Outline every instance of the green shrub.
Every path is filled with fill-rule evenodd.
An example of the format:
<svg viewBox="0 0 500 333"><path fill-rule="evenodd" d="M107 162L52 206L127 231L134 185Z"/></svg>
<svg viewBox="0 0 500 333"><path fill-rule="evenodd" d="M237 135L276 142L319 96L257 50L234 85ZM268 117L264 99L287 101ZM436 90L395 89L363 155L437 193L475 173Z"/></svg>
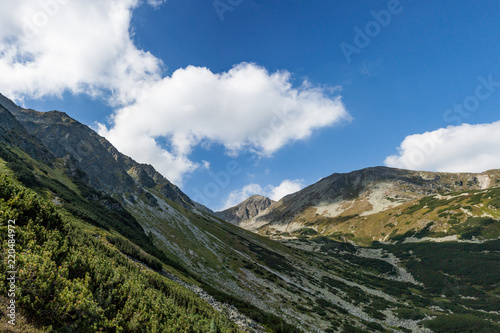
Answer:
<svg viewBox="0 0 500 333"><path fill-rule="evenodd" d="M384 327L380 324L375 322L368 322L366 325L370 330L375 331L384 331Z"/></svg>
<svg viewBox="0 0 500 333"><path fill-rule="evenodd" d="M162 264L159 260L148 255L137 246L124 238L116 236L107 235L106 238L107 241L113 244L123 253L145 264L151 268L156 271L162 270Z"/></svg>
<svg viewBox="0 0 500 333"><path fill-rule="evenodd" d="M293 232L295 234L297 234L301 236L313 236L318 234L314 229L310 228L303 228Z"/></svg>
<svg viewBox="0 0 500 333"><path fill-rule="evenodd" d="M42 199L32 191L19 186L5 176L0 176L0 233L5 234L7 230L6 220L16 219L16 227L17 303L23 314L37 325L43 326L49 331L72 332L94 332L102 330L109 332L207 332L237 332L236 327L195 294L150 270L142 270L117 251L78 227L70 217L63 217L52 204ZM0 263L0 291L7 295L8 286L6 278L7 262L3 259ZM7 238L3 238L2 247L7 248Z"/></svg>
<svg viewBox="0 0 500 333"><path fill-rule="evenodd" d="M425 315L418 311L413 309L407 308L399 308L395 311L398 316L399 317L403 319L416 320L420 320L425 318Z"/></svg>
<svg viewBox="0 0 500 333"><path fill-rule="evenodd" d="M497 209L500 209L500 198L497 197L497 198L492 199L489 203L489 205Z"/></svg>
<svg viewBox="0 0 500 333"><path fill-rule="evenodd" d="M487 321L470 314L453 314L449 315L439 316L429 321L425 322L425 326L437 333L492 333L500 331L500 325L491 323L492 322Z"/></svg>

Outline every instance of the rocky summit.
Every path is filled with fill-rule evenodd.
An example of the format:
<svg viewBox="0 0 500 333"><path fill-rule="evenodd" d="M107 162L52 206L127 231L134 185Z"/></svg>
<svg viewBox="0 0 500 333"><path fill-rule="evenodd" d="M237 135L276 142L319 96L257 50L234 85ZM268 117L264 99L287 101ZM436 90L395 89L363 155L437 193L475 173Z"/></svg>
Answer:
<svg viewBox="0 0 500 333"><path fill-rule="evenodd" d="M243 222L249 221L253 219L265 211L269 207L274 203L274 201L264 196L258 195L252 195L247 199L235 206L222 211L216 213L219 217L231 223L238 225Z"/></svg>

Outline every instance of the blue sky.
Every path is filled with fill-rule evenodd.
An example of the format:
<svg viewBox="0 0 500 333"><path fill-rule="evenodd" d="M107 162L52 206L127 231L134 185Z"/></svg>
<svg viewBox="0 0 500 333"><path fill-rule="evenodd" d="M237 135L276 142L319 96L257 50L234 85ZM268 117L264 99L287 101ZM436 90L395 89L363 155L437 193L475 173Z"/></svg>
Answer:
<svg viewBox="0 0 500 333"><path fill-rule="evenodd" d="M480 171L500 167L499 109L500 101L500 43L498 39L500 3L488 0L479 2L387 1L298 1L228 0L214 1L79 1L52 0L52 7L43 7L36 1L25 0L23 12L13 4L3 10L0 52L1 92L28 107L40 110L61 109L78 120L97 129L121 150L142 162L150 163L180 186L188 195L215 210L234 204L251 194L258 193L278 198L336 172L346 172L377 165L436 171ZM269 132L270 140L251 140L262 134L282 104L291 103L284 127L277 133ZM247 83L254 94L248 97L240 88ZM16 37L35 34L39 43ZM227 116L232 109L239 117ZM346 56L346 47L354 52ZM258 85L268 87L261 92Z"/></svg>

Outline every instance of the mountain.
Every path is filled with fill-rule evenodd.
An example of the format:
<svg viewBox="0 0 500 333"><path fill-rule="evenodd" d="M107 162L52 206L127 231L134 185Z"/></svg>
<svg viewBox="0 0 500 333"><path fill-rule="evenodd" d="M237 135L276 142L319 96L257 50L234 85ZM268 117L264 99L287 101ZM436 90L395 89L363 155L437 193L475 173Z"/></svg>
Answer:
<svg viewBox="0 0 500 333"><path fill-rule="evenodd" d="M222 211L216 213L218 217L219 217L231 223L238 225L243 221L247 221L251 220L266 210L270 206L274 203L274 201L266 197L258 195L253 195L236 206L235 206Z"/></svg>
<svg viewBox="0 0 500 333"><path fill-rule="evenodd" d="M41 112L20 108L0 94L0 227L7 236L7 220L16 219L16 268L19 273L17 307L20 327L13 329L7 322L6 306L0 313L0 330L5 331L83 331L210 332L401 332L498 331L498 286L500 267L498 231L500 209L496 175L494 171L482 176L451 175L439 188L423 179L436 176L424 173L415 178L410 171L377 168L358 172L359 177L338 175L330 179L333 189L327 184L308 192L309 198L296 197L296 206L288 196L275 204L258 197L233 211L234 215L253 220L271 216L284 219L258 230L273 237L279 235L270 227L286 224L308 209L307 201L322 203L321 193L339 193L355 207L362 197L373 206L377 185L389 183L401 189L388 197L404 201L377 212L368 205L356 208L353 220L349 208L342 208L342 215L304 222L314 224L296 230L297 234L282 232L279 241L243 229L216 216L208 209L192 200L149 165L139 163L117 151L106 139L61 111ZM409 222L425 221L430 217L456 231L457 237L453 242L415 242L441 236L428 222L420 229L397 232L385 243L372 241L361 247L356 235L383 219L396 218L399 225L387 228L394 230ZM346 221L352 225L351 233L322 231ZM1 260L0 271L8 272L7 261ZM9 289L5 278L0 280L0 288ZM5 237L2 244L5 249L10 245ZM6 296L0 296L0 302L9 302Z"/></svg>
<svg viewBox="0 0 500 333"><path fill-rule="evenodd" d="M11 111L16 118L32 135L36 137L53 153L55 157L63 159L72 176L76 176L76 170L80 171L79 177L85 178L85 182L96 189L111 194L121 195L126 192L139 196L145 194L143 187L149 188L157 187L160 192L171 200L185 207L191 207L195 204L176 186L171 183L160 174L150 165L138 163L117 151L107 140L88 127L76 121L63 112L54 111L48 112L42 112L10 107Z"/></svg>
<svg viewBox="0 0 500 333"><path fill-rule="evenodd" d="M408 214L401 218L402 212L426 197L445 198L449 201L468 198L477 193L500 186L500 170L493 170L480 173L447 173L412 171L381 167L373 167L345 174L334 174L280 200L272 205L262 214L239 221L239 225L250 230L258 229L259 233L280 237L308 233L312 235L353 235L359 242L384 241L413 229L417 231L422 229L432 222L434 231L449 231L450 236L454 230L445 226L447 220L430 214L418 215L416 210L409 220ZM463 215L460 221L465 223L467 217L478 216L490 216L486 209L478 209L477 212ZM448 196L462 193L455 200ZM442 199L440 203L444 205L446 200ZM476 205L485 204L477 201ZM463 193L470 191L469 196Z"/></svg>

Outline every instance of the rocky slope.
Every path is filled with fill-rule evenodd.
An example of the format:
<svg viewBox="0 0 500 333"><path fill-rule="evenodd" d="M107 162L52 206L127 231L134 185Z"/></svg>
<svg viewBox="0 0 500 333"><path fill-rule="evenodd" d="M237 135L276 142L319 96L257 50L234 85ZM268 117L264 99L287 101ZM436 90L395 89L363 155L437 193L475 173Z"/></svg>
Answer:
<svg viewBox="0 0 500 333"><path fill-rule="evenodd" d="M7 144L18 146L25 152L32 157L49 164L53 162L54 157L51 153L42 143L39 139L29 134L23 126L13 115L7 108L0 104L0 142L3 142Z"/></svg>
<svg viewBox="0 0 500 333"><path fill-rule="evenodd" d="M258 195L253 195L239 204L235 206L222 211L216 212L217 216L233 224L238 225L243 221L248 221L256 217L266 210L270 206L276 202L266 197Z"/></svg>
<svg viewBox="0 0 500 333"><path fill-rule="evenodd" d="M125 193L129 193L135 196L147 195L142 188L157 188L161 193L174 202L185 207L193 207L194 203L178 187L171 183L160 174L150 165L137 163L129 157L122 154L105 139L87 126L74 120L65 113L57 111L45 112L39 112L18 107L2 96L0 100L30 134L38 139L55 157L64 159L68 172L71 176L83 178L91 186L106 193L121 195Z"/></svg>

